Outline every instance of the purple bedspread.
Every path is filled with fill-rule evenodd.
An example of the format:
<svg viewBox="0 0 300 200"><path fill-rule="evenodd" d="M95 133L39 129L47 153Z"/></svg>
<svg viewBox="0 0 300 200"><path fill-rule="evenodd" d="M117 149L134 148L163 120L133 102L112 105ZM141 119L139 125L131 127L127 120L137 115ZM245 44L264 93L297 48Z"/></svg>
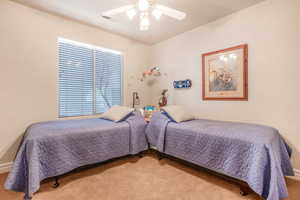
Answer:
<svg viewBox="0 0 300 200"><path fill-rule="evenodd" d="M25 199L31 199L32 195L39 189L41 181L49 177L61 175L79 167L100 162L119 157L131 154L136 154L147 149L148 145L146 139L145 132L146 124L142 116L138 113L134 113L124 121L117 123L97 118L98 119L67 120L43 122L34 124L27 129L25 137L20 147L12 169L6 181L5 186L6 189L17 191L25 193Z"/></svg>
<svg viewBox="0 0 300 200"><path fill-rule="evenodd" d="M268 200L279 200L288 196L286 184L284 176L293 176L294 174L290 161L291 150L279 133L276 129L270 127L259 125L218 121L206 120L201 119L178 123L171 122L168 117L159 112L155 113L146 129L146 135L150 144L156 147L159 151L182 159L201 166L246 182L256 193Z"/></svg>

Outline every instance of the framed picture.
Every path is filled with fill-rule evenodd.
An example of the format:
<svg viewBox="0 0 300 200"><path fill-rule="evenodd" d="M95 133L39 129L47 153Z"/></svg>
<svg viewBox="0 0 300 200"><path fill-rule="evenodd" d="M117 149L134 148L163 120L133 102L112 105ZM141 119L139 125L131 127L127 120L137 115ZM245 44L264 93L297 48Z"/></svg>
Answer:
<svg viewBox="0 0 300 200"><path fill-rule="evenodd" d="M245 44L213 52L202 54L202 90L203 100L235 100L248 101L248 46L249 45Z"/></svg>

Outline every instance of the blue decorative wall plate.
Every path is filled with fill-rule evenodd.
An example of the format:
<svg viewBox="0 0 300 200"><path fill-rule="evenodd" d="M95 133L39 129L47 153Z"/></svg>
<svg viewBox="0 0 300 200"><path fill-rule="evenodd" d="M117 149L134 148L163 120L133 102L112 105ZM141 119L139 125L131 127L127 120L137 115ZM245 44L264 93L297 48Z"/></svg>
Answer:
<svg viewBox="0 0 300 200"><path fill-rule="evenodd" d="M174 81L173 84L174 88L180 89L181 88L191 88L192 85L192 81L189 79L185 80Z"/></svg>

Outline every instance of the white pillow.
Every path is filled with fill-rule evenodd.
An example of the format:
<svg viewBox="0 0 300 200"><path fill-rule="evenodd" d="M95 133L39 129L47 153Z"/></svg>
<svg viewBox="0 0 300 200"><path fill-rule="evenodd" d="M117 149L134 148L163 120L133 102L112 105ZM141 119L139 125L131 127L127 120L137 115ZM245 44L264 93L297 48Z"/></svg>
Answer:
<svg viewBox="0 0 300 200"><path fill-rule="evenodd" d="M127 107L123 106L113 106L106 112L101 115L100 118L111 120L115 122L119 122L123 120L130 114L135 110L132 108Z"/></svg>
<svg viewBox="0 0 300 200"><path fill-rule="evenodd" d="M166 112L169 116L171 118L178 123L181 122L195 119L194 115L185 110L182 106L170 105L172 106L167 106L162 108L162 110Z"/></svg>

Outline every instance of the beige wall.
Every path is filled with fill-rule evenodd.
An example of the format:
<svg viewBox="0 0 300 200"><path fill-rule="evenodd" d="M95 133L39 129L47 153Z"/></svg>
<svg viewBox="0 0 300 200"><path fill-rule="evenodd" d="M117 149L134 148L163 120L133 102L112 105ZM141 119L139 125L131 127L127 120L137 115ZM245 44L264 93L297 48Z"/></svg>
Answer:
<svg viewBox="0 0 300 200"><path fill-rule="evenodd" d="M148 67L150 62L149 58L149 47L137 42L85 25L35 10L7 0L0 0L0 7L0 102L1 111L0 122L0 164L8 162L12 160L20 138L26 127L33 122L56 119L58 115L57 92L57 80L58 76L57 59L57 38L62 37L73 40L113 49L120 51L124 53L124 80L126 84L124 86L124 100L126 105L131 105L131 93L135 90L139 92L144 104L146 104L145 100L149 98L145 92L144 85L138 81L144 69Z"/></svg>
<svg viewBox="0 0 300 200"><path fill-rule="evenodd" d="M300 77L300 66L299 62L300 48L300 0L267 0L266 1L214 22L203 26L153 46L153 52L152 64L157 65L161 68L163 73L167 72L169 77L155 84L153 88L153 103L156 103L160 91L165 88L170 89L169 98L171 104L182 104L194 112L198 117L205 118L259 123L276 127L292 146L294 151L293 161L294 167L300 169ZM249 43L249 102L230 102L202 101L201 96L202 92L201 83L201 54L245 43ZM193 82L193 88L186 90L173 90L172 85L172 80L180 80L190 78Z"/></svg>

